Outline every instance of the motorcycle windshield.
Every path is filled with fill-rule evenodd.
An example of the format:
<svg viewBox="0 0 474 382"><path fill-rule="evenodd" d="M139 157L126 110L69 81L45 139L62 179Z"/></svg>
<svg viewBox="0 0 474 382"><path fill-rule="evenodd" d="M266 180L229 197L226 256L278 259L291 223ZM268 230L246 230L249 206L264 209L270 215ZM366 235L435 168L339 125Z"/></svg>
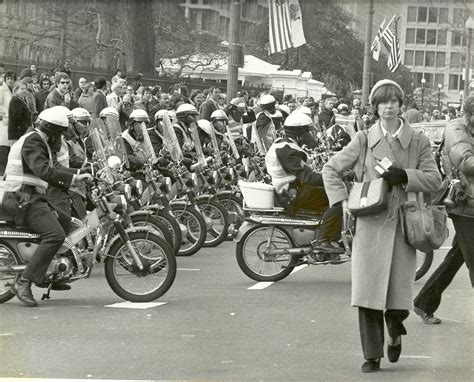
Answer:
<svg viewBox="0 0 474 382"><path fill-rule="evenodd" d="M143 122L141 123L140 123L139 127L143 136L143 148L145 152L146 156L146 158L152 160L153 163L155 161L157 157L150 139L148 131L144 122Z"/></svg>
<svg viewBox="0 0 474 382"><path fill-rule="evenodd" d="M217 141L216 134L214 129L213 127L210 131L211 141L215 163L219 166L221 166L223 162L222 163L222 158L220 152L219 146Z"/></svg>
<svg viewBox="0 0 474 382"><path fill-rule="evenodd" d="M199 136L198 127L196 123L192 122L189 129L191 134L191 138L192 138L194 144L194 148L197 155L197 161L201 169L206 167L207 163L204 155L202 145Z"/></svg>
<svg viewBox="0 0 474 382"><path fill-rule="evenodd" d="M128 168L128 159L123 140L122 136L122 132L119 120L116 116L106 115L104 123L104 130L106 134L105 138L107 143L107 150L106 152L107 156L113 155L117 156L121 159L122 163L126 163Z"/></svg>
<svg viewBox="0 0 474 382"><path fill-rule="evenodd" d="M226 128L226 132L227 131L225 135L228 141L232 151L234 158L239 159L240 157L240 155L236 146L233 135L229 126L227 126Z"/></svg>
<svg viewBox="0 0 474 382"><path fill-rule="evenodd" d="M173 161L177 163L183 160L184 157L181 148L172 124L168 115L165 114L163 117L163 145L165 149L169 152L171 157Z"/></svg>
<svg viewBox="0 0 474 382"><path fill-rule="evenodd" d="M108 142L105 138L106 131L105 130L105 126L102 120L98 118L93 118L90 125L90 132L89 136L92 141L93 151L94 149L93 159L98 162L100 168L102 169L107 166L107 157L106 150Z"/></svg>

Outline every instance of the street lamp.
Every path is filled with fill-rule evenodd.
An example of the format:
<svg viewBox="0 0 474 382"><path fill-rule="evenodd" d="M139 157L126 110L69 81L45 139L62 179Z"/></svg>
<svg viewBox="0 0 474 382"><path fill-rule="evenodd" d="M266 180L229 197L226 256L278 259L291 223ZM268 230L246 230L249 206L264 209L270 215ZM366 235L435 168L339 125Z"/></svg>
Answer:
<svg viewBox="0 0 474 382"><path fill-rule="evenodd" d="M441 90L443 86L441 83L438 83L437 88L438 86L438 105L437 107L439 111L440 109L440 100Z"/></svg>
<svg viewBox="0 0 474 382"><path fill-rule="evenodd" d="M421 85L422 83L421 90L421 106L423 109L424 95L424 86L426 82L426 79L423 77L421 80Z"/></svg>
<svg viewBox="0 0 474 382"><path fill-rule="evenodd" d="M464 91L460 91L460 105L459 110L461 113L462 109L462 103Z"/></svg>

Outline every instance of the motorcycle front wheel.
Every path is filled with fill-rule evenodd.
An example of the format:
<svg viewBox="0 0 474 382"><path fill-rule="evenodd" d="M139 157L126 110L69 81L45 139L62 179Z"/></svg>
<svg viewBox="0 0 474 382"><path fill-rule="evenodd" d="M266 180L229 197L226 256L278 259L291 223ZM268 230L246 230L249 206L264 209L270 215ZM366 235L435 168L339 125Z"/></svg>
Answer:
<svg viewBox="0 0 474 382"><path fill-rule="evenodd" d="M236 249L236 255L238 264L240 268L247 276L256 281L260 282L279 281L287 277L293 270L297 261L296 257L288 255L267 255L262 252L267 249L277 249L290 248L294 247L293 242L290 236L285 230L275 226L258 225L246 232L238 243Z"/></svg>
<svg viewBox="0 0 474 382"><path fill-rule="evenodd" d="M177 221L184 226L187 232L182 236L182 240L180 248L178 252L178 256L190 256L198 252L202 247L207 235L207 229L205 221L202 215L194 206L177 204L175 205L171 204L173 214Z"/></svg>
<svg viewBox="0 0 474 382"><path fill-rule="evenodd" d="M215 247L222 243L226 239L228 232L228 215L227 211L223 205L219 202L214 200L201 200L197 202L197 203L202 214L206 217L211 220L212 226L207 231L205 242L203 243L203 247Z"/></svg>
<svg viewBox="0 0 474 382"><path fill-rule="evenodd" d="M181 245L182 239L182 234L180 226L176 219L169 213L163 210L161 210L154 215L167 227L172 237L172 247L175 255L178 254Z"/></svg>
<svg viewBox="0 0 474 382"><path fill-rule="evenodd" d="M243 201L242 198L235 195L218 195L219 202L225 207L227 211L236 213L238 218L236 223L234 225L234 229L238 229L242 223L244 219ZM227 240L232 240L232 236L230 234Z"/></svg>
<svg viewBox="0 0 474 382"><path fill-rule="evenodd" d="M144 269L140 270L135 264L127 247L121 240L117 240L110 249L104 263L105 276L110 287L117 295L125 300L133 302L150 302L157 299L167 292L173 283L176 275L176 260L169 245L163 239L153 232L138 231L129 233L130 242L144 265Z"/></svg>
<svg viewBox="0 0 474 382"><path fill-rule="evenodd" d="M416 281L423 277L428 271L432 264L433 260L433 251L430 251L425 253L418 250L416 252L417 260L417 264L415 281Z"/></svg>

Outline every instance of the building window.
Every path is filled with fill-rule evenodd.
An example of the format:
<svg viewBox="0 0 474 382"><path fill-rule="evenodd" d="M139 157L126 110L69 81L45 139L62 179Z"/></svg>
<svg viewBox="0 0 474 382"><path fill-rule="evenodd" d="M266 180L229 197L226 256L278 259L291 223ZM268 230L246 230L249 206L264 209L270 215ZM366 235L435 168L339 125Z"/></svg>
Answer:
<svg viewBox="0 0 474 382"><path fill-rule="evenodd" d="M431 8L430 6L428 13L428 22L431 23L436 23L438 22L437 17L438 19L438 8Z"/></svg>
<svg viewBox="0 0 474 382"><path fill-rule="evenodd" d="M464 9L455 8L453 11L453 24L456 26L460 26L464 25L465 21L464 13Z"/></svg>
<svg viewBox="0 0 474 382"><path fill-rule="evenodd" d="M448 12L448 8L440 8L439 11L439 23L447 24L448 22L448 17L449 13Z"/></svg>
<svg viewBox="0 0 474 382"><path fill-rule="evenodd" d="M460 68L461 66L461 54L457 52L452 52L450 55L450 68Z"/></svg>
<svg viewBox="0 0 474 382"><path fill-rule="evenodd" d="M435 74L435 81L434 85L436 89L438 84L442 84L444 87L444 74L440 74L439 73Z"/></svg>
<svg viewBox="0 0 474 382"><path fill-rule="evenodd" d="M444 52L437 52L436 55L436 67L440 68L444 68L446 64L446 53Z"/></svg>
<svg viewBox="0 0 474 382"><path fill-rule="evenodd" d="M416 43L419 44L425 44L426 40L426 29L417 29L416 36Z"/></svg>
<svg viewBox="0 0 474 382"><path fill-rule="evenodd" d="M427 34L426 43L429 45L435 45L436 43L436 39L437 31L434 29L429 29L427 30Z"/></svg>
<svg viewBox="0 0 474 382"><path fill-rule="evenodd" d="M451 74L449 76L449 80L448 89L451 90L459 90L464 89L464 82L461 75Z"/></svg>
<svg viewBox="0 0 474 382"><path fill-rule="evenodd" d="M428 52L425 52L425 66L428 67L434 67L435 65L435 52L430 51L426 51Z"/></svg>
<svg viewBox="0 0 474 382"><path fill-rule="evenodd" d="M432 81L433 77L431 73L424 73L424 77L426 80L426 84L424 85L428 87L432 85Z"/></svg>
<svg viewBox="0 0 474 382"><path fill-rule="evenodd" d="M414 56L414 51L412 50L405 50L404 55L404 65L409 66L413 66Z"/></svg>
<svg viewBox="0 0 474 382"><path fill-rule="evenodd" d="M424 51L416 51L415 54L415 66L423 66L424 64Z"/></svg>
<svg viewBox="0 0 474 382"><path fill-rule="evenodd" d="M406 31L406 44L411 44L415 43L415 29L413 28L407 28Z"/></svg>
<svg viewBox="0 0 474 382"><path fill-rule="evenodd" d="M445 30L438 30L437 43L438 46L442 46L446 45L447 39L447 31Z"/></svg>
<svg viewBox="0 0 474 382"><path fill-rule="evenodd" d="M418 7L418 17L417 21L420 22L426 22L427 20L427 7Z"/></svg>
<svg viewBox="0 0 474 382"><path fill-rule="evenodd" d="M462 34L458 32L454 32L453 30L452 34L452 38L451 43L452 46L461 46L462 40Z"/></svg>
<svg viewBox="0 0 474 382"><path fill-rule="evenodd" d="M410 6L408 7L407 18L407 22L416 22L416 16L417 8L412 6Z"/></svg>

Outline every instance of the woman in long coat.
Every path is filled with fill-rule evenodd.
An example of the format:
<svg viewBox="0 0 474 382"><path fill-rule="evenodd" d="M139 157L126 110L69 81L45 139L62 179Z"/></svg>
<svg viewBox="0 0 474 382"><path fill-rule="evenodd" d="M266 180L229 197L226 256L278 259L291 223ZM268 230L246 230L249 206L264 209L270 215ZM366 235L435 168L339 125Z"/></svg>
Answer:
<svg viewBox="0 0 474 382"><path fill-rule="evenodd" d="M357 218L357 226L353 244L352 259L352 305L359 308L359 327L364 357L366 361L362 366L362 373L380 370L380 360L384 355L384 326L383 321L384 311L389 337L387 352L389 362L397 362L401 352L401 335L407 334L403 323L413 306L413 289L416 267L416 250L406 242L402 231L399 210L401 204L406 201L408 192L434 192L440 187L441 178L432 154L429 139L421 133L415 132L409 124L398 116L403 102L404 93L397 83L389 80L383 80L376 83L370 94L369 100L378 119L373 127L366 131L358 132L352 141L340 152L330 159L323 169L323 177L326 190L331 206L341 202L344 206L349 194L341 177L345 170L353 168L360 181L369 181L381 176L375 169L376 162L388 157L394 164L382 176L389 184L389 205L387 209L378 213ZM365 170L362 180L362 163L366 151Z"/></svg>

